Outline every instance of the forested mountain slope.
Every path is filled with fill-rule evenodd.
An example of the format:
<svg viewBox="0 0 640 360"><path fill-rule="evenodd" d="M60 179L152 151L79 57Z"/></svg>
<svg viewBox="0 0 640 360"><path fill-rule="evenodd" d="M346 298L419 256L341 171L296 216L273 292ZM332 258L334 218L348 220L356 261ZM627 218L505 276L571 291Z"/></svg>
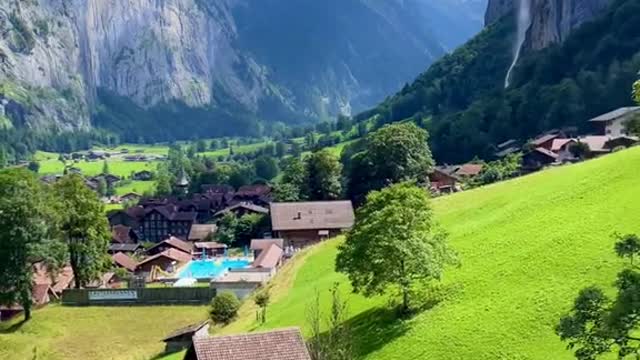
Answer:
<svg viewBox="0 0 640 360"><path fill-rule="evenodd" d="M577 126L583 129L587 126L587 119L618 107L632 104L630 90L640 68L640 26L640 0L615 0L595 17L579 26L564 39L541 50L527 49L513 72L511 87L504 89L505 78L513 56L512 50L516 25L513 11L490 25L480 34L450 55L435 63L413 83L372 110L358 115L355 119L362 120L377 116L378 124L412 118L430 117L431 145L436 158L442 162L463 162L475 156L489 157L493 152L493 145L511 138L528 138L548 129L566 126Z"/></svg>

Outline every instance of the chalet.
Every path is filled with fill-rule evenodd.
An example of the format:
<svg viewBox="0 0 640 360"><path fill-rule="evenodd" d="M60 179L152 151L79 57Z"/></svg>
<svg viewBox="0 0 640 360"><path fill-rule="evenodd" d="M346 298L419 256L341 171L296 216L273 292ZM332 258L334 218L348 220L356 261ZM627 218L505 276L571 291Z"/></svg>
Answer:
<svg viewBox="0 0 640 360"><path fill-rule="evenodd" d="M575 157L571 151L571 147L577 144L579 142L575 139L567 138L558 138L553 140L551 151L559 156L558 157L557 161L561 162L574 161Z"/></svg>
<svg viewBox="0 0 640 360"><path fill-rule="evenodd" d="M173 205L162 207L156 207L145 209L145 213L140 226L140 234L145 241L158 242L171 236L176 236L186 238L190 232L192 226L196 220L198 214L194 212L179 212Z"/></svg>
<svg viewBox="0 0 640 360"><path fill-rule="evenodd" d="M211 257L220 256L224 255L226 248L227 250L227 245L216 242L195 242L193 245L197 252L195 255L198 256Z"/></svg>
<svg viewBox="0 0 640 360"><path fill-rule="evenodd" d="M552 131L541 135L532 140L529 144L534 148L542 148L547 150L551 150L554 140L558 138L562 137L560 133L556 131Z"/></svg>
<svg viewBox="0 0 640 360"><path fill-rule="evenodd" d="M623 107L589 120L589 122L596 126L600 135L615 137L626 135L628 135L624 124L635 116L640 115L640 107Z"/></svg>
<svg viewBox="0 0 640 360"><path fill-rule="evenodd" d="M107 215L109 222L111 226L120 225L124 225L129 227L133 229L139 229L143 219L145 215L145 210L142 206L138 206L123 210L119 210L111 212Z"/></svg>
<svg viewBox="0 0 640 360"><path fill-rule="evenodd" d="M614 137L608 136L587 136L579 138L578 141L587 145L589 150L590 157L595 157L609 153L616 148L633 146L638 143L638 138L624 135Z"/></svg>
<svg viewBox="0 0 640 360"><path fill-rule="evenodd" d="M184 264L192 260L192 256L189 254L179 250L173 249L167 249L167 250L147 258L140 262L136 266L136 273L141 274L152 274L153 270L156 268L166 272L171 272L175 271L176 267L181 264Z"/></svg>
<svg viewBox="0 0 640 360"><path fill-rule="evenodd" d="M216 231L218 227L214 224L193 224L190 232L188 236L187 240L193 242L203 242L208 240L212 238Z"/></svg>
<svg viewBox="0 0 640 360"><path fill-rule="evenodd" d="M169 249L179 250L190 255L192 254L194 249L193 244L182 240L173 236L161 242L146 250L146 255L155 255L159 253L163 252Z"/></svg>
<svg viewBox="0 0 640 360"><path fill-rule="evenodd" d="M284 249L284 239L252 239L250 245L250 249L253 253L254 259L256 259L260 256L263 251L267 249L273 244L277 245L282 249Z"/></svg>
<svg viewBox="0 0 640 360"><path fill-rule="evenodd" d="M247 185L239 188L237 192L233 196L231 203L250 203L261 206L267 206L271 201L271 194L272 188L267 185Z"/></svg>
<svg viewBox="0 0 640 360"><path fill-rule="evenodd" d="M272 229L278 237L284 239L285 246L303 247L334 236L352 227L354 222L354 213L351 201L319 201L317 202L305 202L271 203L271 217Z"/></svg>
<svg viewBox="0 0 640 360"><path fill-rule="evenodd" d="M109 245L108 252L110 254L115 254L119 252L132 254L139 253L141 252L143 248L141 244L139 243L113 243Z"/></svg>
<svg viewBox="0 0 640 360"><path fill-rule="evenodd" d="M119 252L112 255L112 263L117 267L122 268L130 272L134 272L136 268L137 264L137 262L132 258L125 254L121 252Z"/></svg>
<svg viewBox="0 0 640 360"><path fill-rule="evenodd" d="M111 227L111 232L112 236L111 241L113 243L126 244L137 243L139 239L138 236L132 228L128 226L119 224Z"/></svg>
<svg viewBox="0 0 640 360"><path fill-rule="evenodd" d="M455 168L443 167L436 167L429 175L430 189L437 193L450 193L458 191L461 179L455 174Z"/></svg>
<svg viewBox="0 0 640 360"><path fill-rule="evenodd" d="M483 169L483 165L481 164L475 164L470 163L462 165L453 173L457 176L461 178L471 178L477 176L481 173Z"/></svg>
<svg viewBox="0 0 640 360"><path fill-rule="evenodd" d="M143 171L135 172L132 176L132 180L139 181L149 181L153 179L153 174L151 171L145 170L141 170Z"/></svg>
<svg viewBox="0 0 640 360"><path fill-rule="evenodd" d="M536 148L524 155L522 161L522 170L531 172L539 170L544 167L552 164L556 162L558 158L557 154L551 151L544 148Z"/></svg>
<svg viewBox="0 0 640 360"><path fill-rule="evenodd" d="M121 196L120 199L123 202L139 202L142 197L142 196L138 194L133 192L130 192L126 194Z"/></svg>
<svg viewBox="0 0 640 360"><path fill-rule="evenodd" d="M241 217L247 214L254 214L263 215L269 213L269 209L261 206L255 205L252 203L246 202L242 202L231 206L219 211L214 214L214 218L222 218L225 214L230 213L234 214L237 217Z"/></svg>
<svg viewBox="0 0 640 360"><path fill-rule="evenodd" d="M262 332L258 332L236 335L209 337L194 337L192 345L185 355L185 360L312 360L301 332L298 328L289 328Z"/></svg>
<svg viewBox="0 0 640 360"><path fill-rule="evenodd" d="M209 320L195 324L193 324L175 331L162 340L165 344L165 353L174 353L191 347L193 342L192 339L195 337L208 337L209 325Z"/></svg>

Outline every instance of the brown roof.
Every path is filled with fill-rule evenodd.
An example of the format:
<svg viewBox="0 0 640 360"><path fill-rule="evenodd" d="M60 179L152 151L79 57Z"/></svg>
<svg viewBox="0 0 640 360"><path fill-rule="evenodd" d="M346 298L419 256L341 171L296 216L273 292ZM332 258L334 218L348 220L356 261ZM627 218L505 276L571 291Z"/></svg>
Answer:
<svg viewBox="0 0 640 360"><path fill-rule="evenodd" d="M147 258L137 264L136 269L142 265L157 259L161 257L165 257L175 261L184 263L192 260L192 255L179 250L173 249L168 249L153 256Z"/></svg>
<svg viewBox="0 0 640 360"><path fill-rule="evenodd" d="M558 158L558 154L556 154L544 148L538 147L540 148L535 148L534 151L535 151L551 158L556 159Z"/></svg>
<svg viewBox="0 0 640 360"><path fill-rule="evenodd" d="M162 341L165 342L172 340L174 338L184 336L182 335L192 334L196 332L205 326L210 322L208 320L202 322L190 325L180 329L176 330L163 339Z"/></svg>
<svg viewBox="0 0 640 360"><path fill-rule="evenodd" d="M240 209L244 209L257 213L263 214L267 214L269 213L269 209L250 203L243 202L231 206L217 212L214 216L219 216L229 212L233 212L235 210Z"/></svg>
<svg viewBox="0 0 640 360"><path fill-rule="evenodd" d="M554 134L549 134L549 133L540 136L531 141L534 146L539 146L547 142L556 138L560 137L560 135L556 133Z"/></svg>
<svg viewBox="0 0 640 360"><path fill-rule="evenodd" d="M609 149L605 146L608 141L612 138L608 136L584 136L586 137L579 138L578 142L587 144L591 152L609 152Z"/></svg>
<svg viewBox="0 0 640 360"><path fill-rule="evenodd" d="M456 175L461 176L475 176L481 173L483 169L483 165L481 164L465 164L461 166L460 166L458 170L455 173Z"/></svg>
<svg viewBox="0 0 640 360"><path fill-rule="evenodd" d="M117 254L112 255L112 261L119 266L133 272L134 270L135 272L136 264L137 266L136 261L125 254L121 252L115 253Z"/></svg>
<svg viewBox="0 0 640 360"><path fill-rule="evenodd" d="M33 303L39 305L43 305L49 302L49 298L48 293L49 293L50 285L46 283L41 283L39 284L34 284L32 287L32 297Z"/></svg>
<svg viewBox="0 0 640 360"><path fill-rule="evenodd" d="M320 201L316 202L303 202L271 203L271 218L273 231L290 230L333 229L347 229L353 226L354 220L354 214L351 201Z"/></svg>
<svg viewBox="0 0 640 360"><path fill-rule="evenodd" d="M273 242L267 249L262 251L259 256L255 259L252 265L256 268L264 268L271 269L276 267L279 263L282 257L283 253L283 249Z"/></svg>
<svg viewBox="0 0 640 360"><path fill-rule="evenodd" d="M123 225L116 225L112 227L112 240L113 242L122 243L131 243L132 241L130 234L131 228L127 226Z"/></svg>
<svg viewBox="0 0 640 360"><path fill-rule="evenodd" d="M163 241L159 243L148 249L147 248L147 253L148 253L153 249L164 244L168 245L176 249L186 253L191 253L193 249L193 244L187 242L175 237L171 236L170 238Z"/></svg>
<svg viewBox="0 0 640 360"><path fill-rule="evenodd" d="M199 249L218 249L222 248L223 249L228 247L226 246L228 245L215 242L196 242L195 241L194 246Z"/></svg>
<svg viewBox="0 0 640 360"><path fill-rule="evenodd" d="M62 292L62 290L70 287L74 279L74 275L71 266L68 265L64 267L54 276L50 273L45 265L41 262L34 264L33 269L34 267L33 280L34 284L48 284L53 292L57 294Z"/></svg>
<svg viewBox="0 0 640 360"><path fill-rule="evenodd" d="M284 240L282 239L252 239L250 245L250 249L253 250L264 250L270 247L270 245L275 244L281 248L282 249L284 249Z"/></svg>
<svg viewBox="0 0 640 360"><path fill-rule="evenodd" d="M567 144L571 142L577 142L573 139L563 138L559 139L554 139L552 145L551 150L554 151L559 151Z"/></svg>
<svg viewBox="0 0 640 360"><path fill-rule="evenodd" d="M589 121L594 122L606 122L615 120L626 116L633 113L640 111L640 107L623 107L618 109L617 109L589 120Z"/></svg>
<svg viewBox="0 0 640 360"><path fill-rule="evenodd" d="M194 338L193 342L193 346L198 360L310 360L311 358L299 328L291 328L259 333L251 333L247 334L204 338Z"/></svg>
<svg viewBox="0 0 640 360"><path fill-rule="evenodd" d="M208 237L216 232L217 228L215 224L193 224L190 231L187 239L192 241L199 240L204 240L208 238Z"/></svg>

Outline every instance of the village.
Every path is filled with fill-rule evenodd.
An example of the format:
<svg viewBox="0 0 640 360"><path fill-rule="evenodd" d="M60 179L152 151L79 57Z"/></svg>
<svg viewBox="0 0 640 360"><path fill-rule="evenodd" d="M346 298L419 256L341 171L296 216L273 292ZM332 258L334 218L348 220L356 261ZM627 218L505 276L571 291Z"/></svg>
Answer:
<svg viewBox="0 0 640 360"><path fill-rule="evenodd" d="M190 179L183 171L174 184L178 194L165 197L144 196L133 192L118 196L102 196L104 204L124 204L123 208L106 212L112 237L108 250L113 267L82 289L74 289L74 273L69 265L52 275L43 263L34 263L32 296L35 307L42 307L51 302L59 302L66 306L142 305L174 304L206 304L219 293L231 293L240 301L247 299L269 283L281 266L291 260L303 249L346 232L355 224L354 206L350 200L282 202L274 201L274 188L268 184L245 185L236 189L228 185L202 184L198 192L190 192ZM575 129L563 129L548 131L525 143L514 138L496 146L496 161L517 153L524 153L517 175L525 175L542 169L601 156L637 144L638 138L628 135L624 123L640 112L640 107L622 108L589 120L594 129L593 134L578 136ZM268 348L260 351L280 351L285 344L291 347L284 352L299 352L299 356L291 359L308 359L302 335L298 329L287 329L249 335L214 337L208 336L209 322L201 322L173 332L164 339L168 352L188 350L185 359L209 359L205 354L230 346L235 349L257 342ZM436 196L465 190L473 186L474 182L488 168L486 162L436 166L427 177L426 186ZM246 215L252 215L264 220L260 235L242 243L235 240L228 243L219 242L217 234L226 218L240 219ZM113 187L123 178L107 173L85 178L85 185L96 193L101 186ZM8 320L22 312L20 305L0 307L0 319ZM151 181L155 175L150 171L144 170L130 174L135 181ZM108 158L107 152L92 151L85 155L94 161ZM46 175L40 179L47 184L55 183L61 176ZM119 156L127 156L128 161L141 161L124 153ZM70 168L70 172L81 174L78 169Z"/></svg>

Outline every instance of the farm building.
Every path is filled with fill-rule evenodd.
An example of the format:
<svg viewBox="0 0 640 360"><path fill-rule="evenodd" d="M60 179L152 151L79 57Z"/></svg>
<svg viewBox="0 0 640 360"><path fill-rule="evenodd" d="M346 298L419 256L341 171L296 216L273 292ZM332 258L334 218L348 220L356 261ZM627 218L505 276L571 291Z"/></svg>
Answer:
<svg viewBox="0 0 640 360"><path fill-rule="evenodd" d="M555 162L558 158L557 154L545 148L540 147L532 150L524 155L522 160L523 166L523 171L536 171Z"/></svg>
<svg viewBox="0 0 640 360"><path fill-rule="evenodd" d="M284 246L291 246L295 248L304 247L336 235L352 227L354 223L354 214L351 201L320 201L316 202L304 202L272 203L270 208L272 229L276 236L284 240Z"/></svg>
<svg viewBox="0 0 640 360"><path fill-rule="evenodd" d="M185 349L187 349L192 346L194 337L208 337L209 321L205 321L182 328L175 331L162 340L165 344L165 352L170 353L176 352Z"/></svg>
<svg viewBox="0 0 640 360"><path fill-rule="evenodd" d="M457 191L459 187L458 183L462 180L458 176L454 174L456 168L444 167L437 167L429 174L429 178L430 186L431 190L440 193L449 193Z"/></svg>
<svg viewBox="0 0 640 360"><path fill-rule="evenodd" d="M215 224L193 224L190 232L188 236L188 240L194 242L201 242L209 240L216 232L217 228Z"/></svg>
<svg viewBox="0 0 640 360"><path fill-rule="evenodd" d="M194 337L192 345L185 356L185 360L312 360L301 332L298 328L288 328L259 333L213 337Z"/></svg>
<svg viewBox="0 0 640 360"><path fill-rule="evenodd" d="M112 255L112 261L115 266L122 268L130 272L134 272L136 268L137 264L135 260L132 258L121 252L119 252Z"/></svg>
<svg viewBox="0 0 640 360"><path fill-rule="evenodd" d="M599 134L601 135L615 137L626 135L628 135L624 124L635 116L640 115L640 107L623 107L594 118L588 121L596 126Z"/></svg>

